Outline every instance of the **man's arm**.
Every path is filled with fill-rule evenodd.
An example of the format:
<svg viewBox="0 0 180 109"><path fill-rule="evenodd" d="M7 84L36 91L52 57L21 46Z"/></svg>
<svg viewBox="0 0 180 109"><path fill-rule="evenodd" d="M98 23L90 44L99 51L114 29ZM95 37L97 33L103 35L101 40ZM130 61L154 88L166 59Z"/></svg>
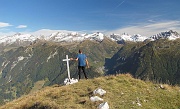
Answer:
<svg viewBox="0 0 180 109"><path fill-rule="evenodd" d="M75 59L71 58L69 59L72 60L78 61L78 58Z"/></svg>
<svg viewBox="0 0 180 109"><path fill-rule="evenodd" d="M85 61L86 61L87 68L89 68L89 63L87 59L87 57Z"/></svg>

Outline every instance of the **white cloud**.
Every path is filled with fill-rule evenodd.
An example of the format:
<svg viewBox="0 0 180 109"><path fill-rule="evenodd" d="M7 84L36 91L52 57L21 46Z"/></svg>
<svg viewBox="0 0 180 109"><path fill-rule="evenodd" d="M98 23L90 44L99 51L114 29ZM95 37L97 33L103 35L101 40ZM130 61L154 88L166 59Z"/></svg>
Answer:
<svg viewBox="0 0 180 109"><path fill-rule="evenodd" d="M147 28L158 28L158 29L170 27L178 27L179 26L180 28L180 21L171 21L169 22L163 22L159 23L151 24L144 26Z"/></svg>
<svg viewBox="0 0 180 109"><path fill-rule="evenodd" d="M8 23L0 22L0 28L11 26L13 26Z"/></svg>
<svg viewBox="0 0 180 109"><path fill-rule="evenodd" d="M15 28L26 28L28 26L26 25L20 25Z"/></svg>
<svg viewBox="0 0 180 109"><path fill-rule="evenodd" d="M71 32L75 32L75 31L61 30L56 30L46 29L43 29L39 30L31 32L23 31L25 32L21 32L19 33L26 34L31 34L37 36L42 35L47 36L53 34L51 33L60 32L68 33ZM0 32L0 37L3 36L7 36L16 34L18 32L9 31L11 32ZM0 28L0 30L1 30L1 29Z"/></svg>
<svg viewBox="0 0 180 109"><path fill-rule="evenodd" d="M136 26L130 26L122 28L121 28L114 30L95 30L90 31L86 30L78 31L59 30L43 29L42 29L35 31L31 32L25 31L26 32L21 32L19 33L27 34L31 34L36 36L43 35L47 36L53 34L51 33L60 32L66 32L64 33L70 32L87 33L101 32L107 35L109 35L113 33L118 34L127 33L131 35L136 34L140 34L144 36L151 36L157 34L161 32L170 31L168 30L178 31L176 32L180 33L180 21L167 21L165 22L154 22L144 23L136 24ZM6 30L6 32L2 32L1 30L6 28L1 28L0 31L0 36L8 35L12 35L16 33L16 32L11 31L7 32L9 30ZM12 26L7 23L6 26ZM1 27L2 25L0 21L0 23Z"/></svg>
<svg viewBox="0 0 180 109"><path fill-rule="evenodd" d="M176 31L179 33L180 31L180 21L167 21L165 22L152 22L151 24L143 23L145 24L140 24L136 26L132 26L121 28L114 30L105 32L107 33L105 34L109 34L108 35L113 33L120 34L124 33L124 32L132 35L135 34L140 34L146 36L151 36L159 33L162 32L171 30Z"/></svg>
<svg viewBox="0 0 180 109"><path fill-rule="evenodd" d="M90 30L92 31L86 30L77 31L63 30L58 30L44 29L40 29L42 30L38 30L34 32L28 32L28 34L37 35L37 36L42 35L43 35L47 36L52 34L53 33L57 32L70 33L76 32L84 34L82 33L94 33L99 32L103 33L107 30ZM27 33L27 32L26 31L26 33Z"/></svg>
<svg viewBox="0 0 180 109"><path fill-rule="evenodd" d="M17 33L15 32L14 32L10 31L12 32L6 32L8 33L2 32L0 32L0 37L3 36L7 36L12 35Z"/></svg>
<svg viewBox="0 0 180 109"><path fill-rule="evenodd" d="M46 35L44 36L51 35L52 33L59 32L64 32L65 33L69 32L73 32L75 31L62 30L58 30L44 29L40 29L42 30L38 30L34 32L28 32L28 34L37 35L37 36L42 35ZM26 33L27 33L27 32L26 31Z"/></svg>

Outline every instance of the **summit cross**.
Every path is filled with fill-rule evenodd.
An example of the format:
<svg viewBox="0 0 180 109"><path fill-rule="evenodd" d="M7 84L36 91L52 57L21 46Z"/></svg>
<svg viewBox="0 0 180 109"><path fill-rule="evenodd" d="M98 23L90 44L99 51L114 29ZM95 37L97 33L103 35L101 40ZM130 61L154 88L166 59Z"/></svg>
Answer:
<svg viewBox="0 0 180 109"><path fill-rule="evenodd" d="M68 76L69 81L71 79L70 76L69 63L70 59L68 59L68 55L66 55L66 59L64 59L62 60L67 62L67 66Z"/></svg>

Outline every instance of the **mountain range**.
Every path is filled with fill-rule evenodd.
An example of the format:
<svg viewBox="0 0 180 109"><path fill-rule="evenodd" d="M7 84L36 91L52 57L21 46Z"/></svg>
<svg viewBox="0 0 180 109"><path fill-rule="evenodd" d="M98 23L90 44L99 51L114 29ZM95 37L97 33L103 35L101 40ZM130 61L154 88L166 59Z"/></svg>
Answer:
<svg viewBox="0 0 180 109"><path fill-rule="evenodd" d="M6 36L0 37L0 44L5 45L14 43L31 42L32 42L38 39L49 41L58 42L80 42L84 40L90 39L91 40L95 40L101 42L104 38L105 36L110 39L118 42L131 41L135 42L139 42L147 40L149 40L153 41L158 39L163 38L171 40L176 40L174 39L180 38L180 35L176 32L171 30L169 31L160 33L149 37L145 36L141 36L140 34L130 35L126 33L121 34L123 35L116 34L112 34L108 36L103 34L104 33L99 33L99 32L91 34L82 34L75 32L60 32L52 33L51 35L47 36L42 36L44 35L39 36L35 36L30 34L24 34L18 33L14 35L10 36Z"/></svg>
<svg viewBox="0 0 180 109"><path fill-rule="evenodd" d="M20 34L20 33L10 36L0 37L0 103L4 103L20 97L21 96L42 88L48 86L55 84L62 84L67 75L66 63L62 61L67 54L70 57L76 57L78 49L82 49L82 50L87 56L91 67L87 70L89 78L95 78L101 76L112 74L123 73L130 73L133 77L156 82L168 83L173 85L180 84L179 74L180 72L180 49L179 51L180 43L180 37L178 33L171 30L166 32L162 32L156 35L149 37L139 35L135 35L131 36L126 33L122 34L123 35L114 34L107 36L99 32L91 34L68 33L64 33L60 32L54 33L48 36L35 36L28 34ZM71 77L76 78L78 77L77 72L77 63L73 61L70 61L70 65Z"/></svg>

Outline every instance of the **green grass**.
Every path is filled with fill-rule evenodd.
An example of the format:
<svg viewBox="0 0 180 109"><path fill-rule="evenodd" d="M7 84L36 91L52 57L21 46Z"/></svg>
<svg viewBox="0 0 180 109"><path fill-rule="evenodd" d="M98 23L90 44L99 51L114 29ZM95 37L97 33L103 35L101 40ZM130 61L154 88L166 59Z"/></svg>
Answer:
<svg viewBox="0 0 180 109"><path fill-rule="evenodd" d="M179 109L180 107L180 87L175 86L171 86L164 84L163 85L164 88L160 88L160 84L154 84L150 82L145 82L141 80L132 78L131 75L127 74L120 74L122 75L113 76L109 76L96 78L94 79L82 80L75 84L66 86L62 86L54 85L50 87L46 87L39 91L28 95L22 96L22 97L18 99L8 103L3 106L0 107L0 109L37 109L41 108L52 109L97 109L97 106L102 102L91 102L89 98L94 95L91 94L95 89L100 87L108 92L103 96L100 98L104 98L104 102L108 102L110 109ZM138 103L139 103L143 106L138 106L137 102Z"/></svg>

